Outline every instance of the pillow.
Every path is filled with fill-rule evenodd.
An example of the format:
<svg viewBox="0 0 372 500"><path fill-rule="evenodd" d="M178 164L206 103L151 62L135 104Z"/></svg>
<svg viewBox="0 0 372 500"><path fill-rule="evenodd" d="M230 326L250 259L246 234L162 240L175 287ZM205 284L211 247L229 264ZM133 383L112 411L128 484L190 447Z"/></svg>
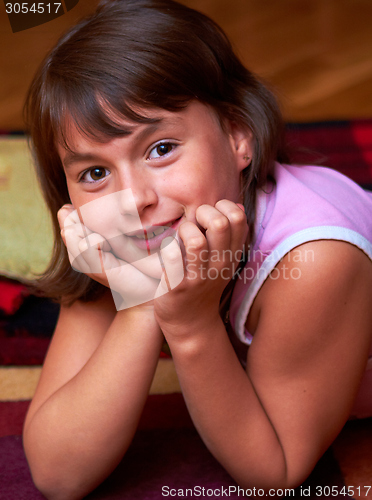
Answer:
<svg viewBox="0 0 372 500"><path fill-rule="evenodd" d="M0 207L2 214L0 221L0 274L20 280L33 278L37 274L43 272L49 262L52 251L53 243L52 224L35 175L32 158L28 148L26 137L8 137L0 139Z"/></svg>

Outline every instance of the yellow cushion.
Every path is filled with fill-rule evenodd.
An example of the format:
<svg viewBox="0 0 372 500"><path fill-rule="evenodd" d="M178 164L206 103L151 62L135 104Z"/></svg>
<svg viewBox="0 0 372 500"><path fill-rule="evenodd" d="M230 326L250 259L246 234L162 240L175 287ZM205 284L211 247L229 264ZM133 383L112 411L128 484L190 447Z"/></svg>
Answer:
<svg viewBox="0 0 372 500"><path fill-rule="evenodd" d="M17 279L31 278L45 269L49 261L52 250L52 226L49 215L41 194L33 167L32 159L28 147L26 138L22 137L0 138L0 208L1 212L0 221L0 274Z"/></svg>

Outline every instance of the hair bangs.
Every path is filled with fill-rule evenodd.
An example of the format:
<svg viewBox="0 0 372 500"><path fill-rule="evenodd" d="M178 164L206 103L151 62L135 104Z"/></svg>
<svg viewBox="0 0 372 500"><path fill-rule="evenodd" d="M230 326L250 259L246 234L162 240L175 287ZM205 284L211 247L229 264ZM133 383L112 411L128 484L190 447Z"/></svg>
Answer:
<svg viewBox="0 0 372 500"><path fill-rule="evenodd" d="M119 102L98 92L82 88L78 94L75 87L74 92L59 92L57 97L49 106L47 110L49 123L56 143L62 144L66 149L70 150L71 132L73 128L90 140L104 143L114 138L129 135L132 129L128 125L127 121L137 124L150 124L159 120L148 116L140 110L138 105L132 105L123 99Z"/></svg>

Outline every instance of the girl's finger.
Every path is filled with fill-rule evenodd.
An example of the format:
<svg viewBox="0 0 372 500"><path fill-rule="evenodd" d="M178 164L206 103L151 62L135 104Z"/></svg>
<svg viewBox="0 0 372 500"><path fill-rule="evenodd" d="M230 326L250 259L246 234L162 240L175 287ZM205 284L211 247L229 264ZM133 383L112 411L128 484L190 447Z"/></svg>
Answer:
<svg viewBox="0 0 372 500"><path fill-rule="evenodd" d="M75 210L72 204L66 204L57 212L57 216L60 227L62 230L64 227L64 223L66 218Z"/></svg>
<svg viewBox="0 0 372 500"><path fill-rule="evenodd" d="M184 247L186 275L190 279L195 279L208 267L209 257L209 252L206 238L200 229L194 224L188 221L182 224L179 229L179 236Z"/></svg>
<svg viewBox="0 0 372 500"><path fill-rule="evenodd" d="M246 216L243 205L236 204L228 200L221 200L216 203L215 207L220 212L228 219L230 230L230 248L235 260L240 260L242 257L243 247L248 235L248 226Z"/></svg>
<svg viewBox="0 0 372 500"><path fill-rule="evenodd" d="M61 235L66 246L70 262L74 269L85 274L92 272L90 266L87 262L82 254L82 250L78 245L82 245L84 250L90 247L89 243L82 243L91 233L81 222L77 211L72 209L72 205L62 207L58 213L59 222L62 228L61 231ZM93 265L94 270L98 270L97 266ZM101 266L98 271L101 272Z"/></svg>
<svg viewBox="0 0 372 500"><path fill-rule="evenodd" d="M91 233L85 238L80 241L79 245L79 249L81 252L85 252L87 250L92 247L96 247L97 249L98 245L102 251L107 252L111 251L111 247L107 240L104 237L97 233Z"/></svg>
<svg viewBox="0 0 372 500"><path fill-rule="evenodd" d="M83 258L88 267L88 274L97 274L104 273L104 268L102 258L102 252L110 252L110 246L106 240L100 235L96 233L92 233L85 238L80 240L78 244L79 255Z"/></svg>
<svg viewBox="0 0 372 500"><path fill-rule="evenodd" d="M196 212L197 221L202 227L206 229L206 235L209 251L211 255L214 254L215 262L222 261L223 259L223 251L230 248L230 223L228 218L220 211L216 208L209 205L201 205Z"/></svg>
<svg viewBox="0 0 372 500"><path fill-rule="evenodd" d="M169 291L175 288L180 284L184 277L184 270L182 254L181 250L175 238L168 237L163 240L161 246L161 257L164 270L161 282L160 288L162 288L166 291Z"/></svg>

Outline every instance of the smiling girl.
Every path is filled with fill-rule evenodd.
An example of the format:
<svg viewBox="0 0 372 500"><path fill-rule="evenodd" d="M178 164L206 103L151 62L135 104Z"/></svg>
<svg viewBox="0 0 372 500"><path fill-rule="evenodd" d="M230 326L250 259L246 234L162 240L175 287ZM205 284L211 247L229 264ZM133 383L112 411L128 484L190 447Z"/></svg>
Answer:
<svg viewBox="0 0 372 500"><path fill-rule="evenodd" d="M61 301L61 313L24 427L24 446L35 484L50 499L81 499L108 476L123 457L133 437L148 393L165 337L169 346L185 399L196 428L212 453L241 486L263 488L290 488L304 481L351 414L372 415L372 375L366 368L371 347L372 233L372 197L344 176L324 168L290 165L284 149L282 120L273 95L239 62L223 32L206 16L169 0L112 0L103 3L96 13L70 30L47 57L32 84L27 101L28 121L41 185L54 222L55 246L53 260L39 284L44 293Z"/></svg>

